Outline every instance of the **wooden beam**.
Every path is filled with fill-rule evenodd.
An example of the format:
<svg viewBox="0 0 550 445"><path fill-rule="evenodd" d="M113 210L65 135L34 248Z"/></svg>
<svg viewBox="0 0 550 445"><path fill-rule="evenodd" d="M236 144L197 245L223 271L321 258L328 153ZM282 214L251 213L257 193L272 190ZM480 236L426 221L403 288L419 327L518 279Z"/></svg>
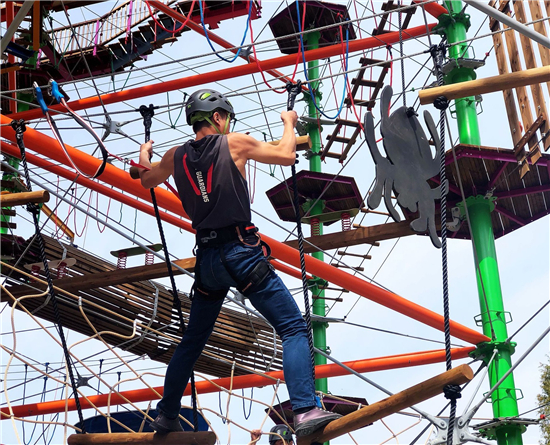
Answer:
<svg viewBox="0 0 550 445"><path fill-rule="evenodd" d="M356 411L330 423L318 432L306 437L298 438L298 445L308 445L315 442L322 443L361 428L375 421L429 399L442 393L445 386L449 384L461 385L473 379L473 370L467 365L463 364L453 369L368 406Z"/></svg>
<svg viewBox="0 0 550 445"><path fill-rule="evenodd" d="M528 2L531 12L532 20L537 22L533 24L535 31L545 36L548 36L546 29L546 25L544 21L540 21L543 17L542 10L539 1L530 1ZM538 44L541 61L543 66L550 66L550 50L544 46L540 44ZM546 84L550 94L550 79Z"/></svg>
<svg viewBox="0 0 550 445"><path fill-rule="evenodd" d="M449 100L489 93L512 88L524 87L528 85L550 81L550 66L537 68L515 72L507 74L480 79L439 87L431 88L419 91L419 95L420 103L424 105L433 103L434 99L440 96L444 96Z"/></svg>
<svg viewBox="0 0 550 445"><path fill-rule="evenodd" d="M543 120L542 124L540 128L541 134L545 134L550 131L550 124L548 119L548 115L544 98L541 85L540 83L530 84L531 92L535 109L535 116L542 116ZM532 69L537 67L537 63L535 59L535 55L529 38L522 34L520 34L520 40L527 69ZM523 2L516 1L513 4L516 15L516 19L522 24L526 24L527 22L526 14ZM547 137L543 142L543 146L546 152L550 146L550 137ZM548 79L550 82L550 75Z"/></svg>
<svg viewBox="0 0 550 445"><path fill-rule="evenodd" d="M521 126L514 96L512 89L503 89L504 102L512 138L514 145L518 144L522 136ZM499 75L501 76L509 73L508 65L502 33L496 33L492 35ZM496 31L500 29L500 23L494 20L494 27L491 27L491 31ZM490 4L492 7L497 0L492 0Z"/></svg>
<svg viewBox="0 0 550 445"><path fill-rule="evenodd" d="M304 150L308 150L312 147L312 143L310 138L307 134L306 136L296 136L296 151ZM130 175L133 179L139 179L139 167L131 167L129 171ZM280 143L280 139L275 141L271 141L267 143L271 145L276 146ZM158 165L160 161L156 162L152 162L152 166Z"/></svg>
<svg viewBox="0 0 550 445"><path fill-rule="evenodd" d="M167 276L168 272L166 264L163 262L149 265L134 267L126 269L120 269L78 276L56 280L54 285L66 291L73 293L86 290L129 283L161 278ZM9 291L17 298L23 295L37 292L24 285L9 287ZM195 258L182 259L173 261L173 263L190 272L194 272L195 262ZM173 266L174 275L183 274L180 270ZM36 283L33 287L43 290L47 287ZM1 300L4 301L5 297L1 296Z"/></svg>
<svg viewBox="0 0 550 445"><path fill-rule="evenodd" d="M391 223L359 228L355 230L344 231L340 232L305 238L304 243L304 249L306 253L311 253L317 251L309 242L323 250L328 250L350 246L364 244L371 244L379 241L417 234L409 227L410 221L403 221L396 223ZM284 243L292 247L298 249L298 240L293 240Z"/></svg>
<svg viewBox="0 0 550 445"><path fill-rule="evenodd" d="M103 445L124 444L147 445L214 445L216 441L215 433L211 432L174 432L163 435L152 433L109 433L79 434L73 434L68 437L68 445Z"/></svg>
<svg viewBox="0 0 550 445"><path fill-rule="evenodd" d="M31 203L44 203L49 201L49 192L45 190L41 190L37 191L27 192L12 193L8 193L0 195L0 207L10 207L19 205L23 205Z"/></svg>

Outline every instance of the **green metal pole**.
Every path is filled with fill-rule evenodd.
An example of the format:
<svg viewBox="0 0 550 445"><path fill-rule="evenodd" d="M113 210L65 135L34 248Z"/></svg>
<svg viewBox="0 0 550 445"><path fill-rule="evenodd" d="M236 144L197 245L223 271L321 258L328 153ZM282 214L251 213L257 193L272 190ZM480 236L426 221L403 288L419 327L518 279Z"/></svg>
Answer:
<svg viewBox="0 0 550 445"><path fill-rule="evenodd" d="M466 203L469 213L476 260L476 274L481 312L481 321L485 335L492 338L491 342L478 348L477 354L489 360L495 347L499 352L489 368L489 379L491 387L511 368L511 356L514 352L515 342L507 343L506 314L504 310L491 216L494 206L493 201L482 196L473 196L466 199ZM481 144L475 97L468 97L455 101L460 143L475 145ZM459 0L446 0L445 5L449 13L440 16L440 29L446 36L449 44L465 40L470 23L469 16L463 12L463 3ZM512 373L493 394L491 400L495 418L518 416L517 396ZM522 445L522 433L525 427L505 422L492 430L484 431L484 435L491 440L497 440L498 445ZM474 69L461 67L458 60L455 68L448 73L445 79L447 84L463 82L475 79L476 75ZM449 59L470 58L467 42L449 47Z"/></svg>
<svg viewBox="0 0 550 445"><path fill-rule="evenodd" d="M309 124L308 132L312 142L312 146L310 151L312 155L309 160L309 170L316 172L322 172L320 156L316 155L321 149L320 137L321 137L319 129L317 125ZM325 351L327 350L326 335L327 324L323 322L312 322L314 346L319 349ZM323 317L326 315L324 294L324 290L313 287L313 298L312 311L314 315L318 315ZM308 50L319 48L320 32L313 32L305 36ZM308 77L310 81L319 78L319 69L317 60L308 62ZM306 94L308 105L308 114L310 118L317 119L318 117L316 108L310 96ZM315 385L317 390L326 393L328 392L328 383L326 378L316 379ZM320 105L321 99L321 95L319 91L319 81L315 81L310 84L314 94L316 103ZM323 212L324 203L320 200L310 211L311 216L319 215ZM315 365L327 364L327 358L315 352ZM315 252L311 256L324 262L324 254L321 252ZM319 234L323 234L323 224L319 222Z"/></svg>
<svg viewBox="0 0 550 445"><path fill-rule="evenodd" d="M494 206L493 200L487 199L481 195L466 199L472 230L472 236L477 257L477 263L476 274L481 312L481 320L484 334L494 339L489 344L480 348L479 352L488 360L492 356L492 352L495 348L499 351L493 362L489 367L489 377L491 388L512 366L511 356L514 352L516 344L512 342L505 342L508 337L506 324L509 313L504 310L491 216ZM500 418L513 417L519 414L517 402L517 389L514 382L513 374L510 374L491 396L494 418ZM526 430L522 425L505 424L483 433L491 440L497 440L499 445L522 445L522 439L521 434Z"/></svg>
<svg viewBox="0 0 550 445"><path fill-rule="evenodd" d="M458 123L460 142L465 144L478 145L481 143L475 98L473 96L455 100L456 115ZM441 21L445 26L444 31L450 44L467 39L467 30L470 25L469 15L462 12L462 1L458 0L453 0L445 2L450 15L445 14ZM446 83L456 83L473 80L476 78L475 72L472 68L457 67L450 72L446 77ZM449 58L458 59L462 58L466 59L470 58L467 42L459 45L454 45L449 48Z"/></svg>

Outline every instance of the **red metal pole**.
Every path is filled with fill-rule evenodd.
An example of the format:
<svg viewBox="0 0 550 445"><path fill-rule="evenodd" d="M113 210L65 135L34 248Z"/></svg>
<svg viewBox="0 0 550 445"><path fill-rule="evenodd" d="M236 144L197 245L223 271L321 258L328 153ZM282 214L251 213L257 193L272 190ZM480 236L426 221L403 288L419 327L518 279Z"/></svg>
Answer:
<svg viewBox="0 0 550 445"><path fill-rule="evenodd" d="M346 362L344 364L355 371L361 373L438 363L445 361L445 350L433 350L414 353L361 360ZM212 382L202 381L196 383L196 391L200 394L219 392L219 387L233 390L272 385L275 378L284 381L283 371L265 373L272 378L254 374L239 376L233 378L227 377L214 380ZM113 406L127 403L123 397L134 403L155 400L159 398L152 389L143 389L123 391L119 394L113 393L109 401L109 394L90 396L85 399L81 397L80 402L82 409L93 408L92 404L98 407ZM22 417L51 414L65 411L66 405L69 412L77 409L73 398L66 401L62 400L21 405L12 407L14 417ZM347 370L336 364L316 365L316 377L321 378L340 376L351 374ZM451 349L452 359L466 358L476 348L470 347ZM4 420L9 418L10 414L8 408L3 407L0 419ZM154 388L158 393L163 394L163 386ZM188 385L184 395L190 395L190 386Z"/></svg>
<svg viewBox="0 0 550 445"><path fill-rule="evenodd" d="M420 6L424 3L423 7L426 11L434 17L437 18L442 14L447 14L448 10L444 7L436 2L431 2L427 3L426 0L414 0L412 1Z"/></svg>
<svg viewBox="0 0 550 445"><path fill-rule="evenodd" d="M6 30L10 26L14 19L15 15L15 10L14 1L7 1L5 6L6 10ZM16 81L16 70L8 72L8 90L14 90L17 88ZM9 106L11 113L17 113L17 102L14 100L9 100ZM8 57L8 64L15 64L15 56L10 54ZM11 97L14 99L16 98L16 93L10 93ZM12 42L15 40L12 36L11 40Z"/></svg>
<svg viewBox="0 0 550 445"><path fill-rule="evenodd" d="M255 73L259 71L256 63L237 66L199 74L180 79L176 79L112 93L101 95L101 99L105 105L167 92L175 90L233 78ZM349 41L349 53L399 42L399 32L395 31L374 37ZM304 53L306 61L321 59L342 54L342 44L336 44L322 48L310 50ZM288 55L262 61L262 69L266 71L294 64L296 60L296 55ZM101 105L99 95L69 102L69 106L75 111L95 107ZM427 26L424 25L409 29L402 35L403 39L425 36L427 31L432 29L437 24L431 24ZM42 111L38 108L10 115L11 118L29 120L43 117ZM55 110L62 110L61 105L54 105L48 108Z"/></svg>
<svg viewBox="0 0 550 445"><path fill-rule="evenodd" d="M322 278L341 287L442 331L444 330L443 316L419 305L321 261L306 255L306 267L309 273ZM102 176L100 180L150 202L150 196L147 190L142 187L139 181L132 180L128 173L108 163ZM67 165L68 161L55 140L31 128L27 128L25 135L26 146L35 151L57 161ZM295 267L300 267L299 254L297 250L265 235L261 236L270 246L274 257ZM156 188L157 201L160 207L187 218L179 199L166 189ZM451 321L451 335L473 344L490 341L488 337L474 330L455 322ZM95 172L101 161L66 144L66 149L73 160L84 172ZM2 136L7 139L15 142L15 131L9 126L4 126ZM1 114L1 124L8 124L12 120Z"/></svg>

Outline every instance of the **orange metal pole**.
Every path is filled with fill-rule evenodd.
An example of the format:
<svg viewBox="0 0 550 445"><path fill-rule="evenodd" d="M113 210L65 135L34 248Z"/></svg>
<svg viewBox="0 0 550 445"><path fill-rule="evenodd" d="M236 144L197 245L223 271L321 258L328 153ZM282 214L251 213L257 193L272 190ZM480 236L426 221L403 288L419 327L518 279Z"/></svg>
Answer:
<svg viewBox="0 0 550 445"><path fill-rule="evenodd" d="M445 361L445 350L432 350L421 352L345 362L345 365L357 372L362 373L439 363ZM284 381L283 371L274 371L266 374L272 378L254 374L216 379L211 382L201 381L196 383L196 391L200 394L219 392L221 387L232 390L272 385L275 378ZM134 403L155 400L159 398L152 389L143 389L123 391L119 394L112 393L109 400L109 394L90 396L85 399L81 397L80 402L82 409L93 408L92 404L98 407L121 405L127 403L122 397ZM51 414L64 411L67 405L67 411L75 411L76 407L74 399L68 399L67 401L63 400L22 405L12 407L14 417L22 417ZM349 375L349 371L336 364L329 364L315 366L316 377L321 378ZM451 349L452 359L468 358L469 353L475 350L474 346ZM0 419L7 419L10 415L8 408L2 408ZM163 386L154 388L158 393L163 394ZM191 395L190 386L188 385L184 395Z"/></svg>
<svg viewBox="0 0 550 445"><path fill-rule="evenodd" d="M309 273L322 278L341 287L442 331L444 327L442 316L406 299L314 258L308 255L306 259L306 267ZM147 190L142 187L139 181L132 180L128 173L108 163L104 172L101 176L101 180L107 183L150 202L150 196ZM25 143L31 149L64 164L69 164L55 140L31 128L27 128L25 135ZM270 246L274 257L295 267L300 267L299 254L297 250L265 235L261 236ZM488 337L474 330L455 322L450 321L451 335L473 344L490 341ZM178 198L165 189L157 188L156 195L159 206L176 214L188 218L184 211ZM96 172L99 160L70 146L66 145L66 149L73 160L86 173ZM9 126L4 126L2 137L15 142L15 131ZM1 124L11 123L11 119L1 114Z"/></svg>
<svg viewBox="0 0 550 445"><path fill-rule="evenodd" d="M100 106L102 100L105 105L148 96L175 90L238 77L258 72L258 67L254 62L245 65L237 66L164 82L158 82L154 84L102 95L91 97L69 102L69 106L75 111ZM377 36L349 42L349 53L395 43L399 41L399 32L395 31ZM342 44L336 44L325 47L304 52L307 61L321 59L342 54ZM262 61L262 70L268 70L295 64L296 55L288 55ZM437 24L431 24L427 26L424 25L409 29L402 35L403 39L418 37L426 35L427 31L432 29ZM38 108L11 115L12 119L20 119L29 120L43 117L42 111ZM54 105L48 108L55 110L62 110L61 105Z"/></svg>
<svg viewBox="0 0 550 445"><path fill-rule="evenodd" d="M447 14L448 10L444 7L436 2L432 2L426 3L426 0L414 0L412 1L420 6L424 3L423 7L426 11L434 17L437 18L442 14Z"/></svg>
<svg viewBox="0 0 550 445"><path fill-rule="evenodd" d="M88 188L152 216L155 216L153 207L143 202L108 187L96 181L91 180L50 162L43 158L28 152L28 149L26 152L26 158L28 162L44 169L64 178L75 182ZM179 227L192 233L195 233L189 222L164 211L159 211L163 220L175 226ZM20 151L18 147L4 141L0 141L1 151L14 157L20 158Z"/></svg>
<svg viewBox="0 0 550 445"><path fill-rule="evenodd" d="M15 8L14 1L7 1L5 6L6 10L6 30L10 26L15 16ZM16 70L8 71L8 90L14 90L17 88L16 81ZM9 106L11 113L17 113L17 102L14 100L9 100ZM15 56L10 54L8 57L8 64L15 64ZM16 93L11 93L10 96L14 99L16 98ZM12 36L11 40L12 42L15 40Z"/></svg>

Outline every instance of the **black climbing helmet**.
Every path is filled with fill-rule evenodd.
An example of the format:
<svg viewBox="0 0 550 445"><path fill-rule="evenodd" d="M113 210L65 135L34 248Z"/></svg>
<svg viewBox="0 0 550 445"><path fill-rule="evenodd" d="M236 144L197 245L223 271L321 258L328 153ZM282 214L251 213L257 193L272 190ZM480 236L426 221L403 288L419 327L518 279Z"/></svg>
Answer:
<svg viewBox="0 0 550 445"><path fill-rule="evenodd" d="M235 115L233 107L227 98L217 91L208 89L202 89L195 92L190 96L185 105L187 125L192 125L198 121L205 120L205 116L209 117L213 114L215 110L220 109L225 110L229 115L231 119L235 117Z"/></svg>
<svg viewBox="0 0 550 445"><path fill-rule="evenodd" d="M280 440L280 436L287 442L293 441L292 433L289 427L285 424L275 425L275 426L271 428L270 432L278 434L279 436L272 434L269 435L269 444L272 445L277 441Z"/></svg>

